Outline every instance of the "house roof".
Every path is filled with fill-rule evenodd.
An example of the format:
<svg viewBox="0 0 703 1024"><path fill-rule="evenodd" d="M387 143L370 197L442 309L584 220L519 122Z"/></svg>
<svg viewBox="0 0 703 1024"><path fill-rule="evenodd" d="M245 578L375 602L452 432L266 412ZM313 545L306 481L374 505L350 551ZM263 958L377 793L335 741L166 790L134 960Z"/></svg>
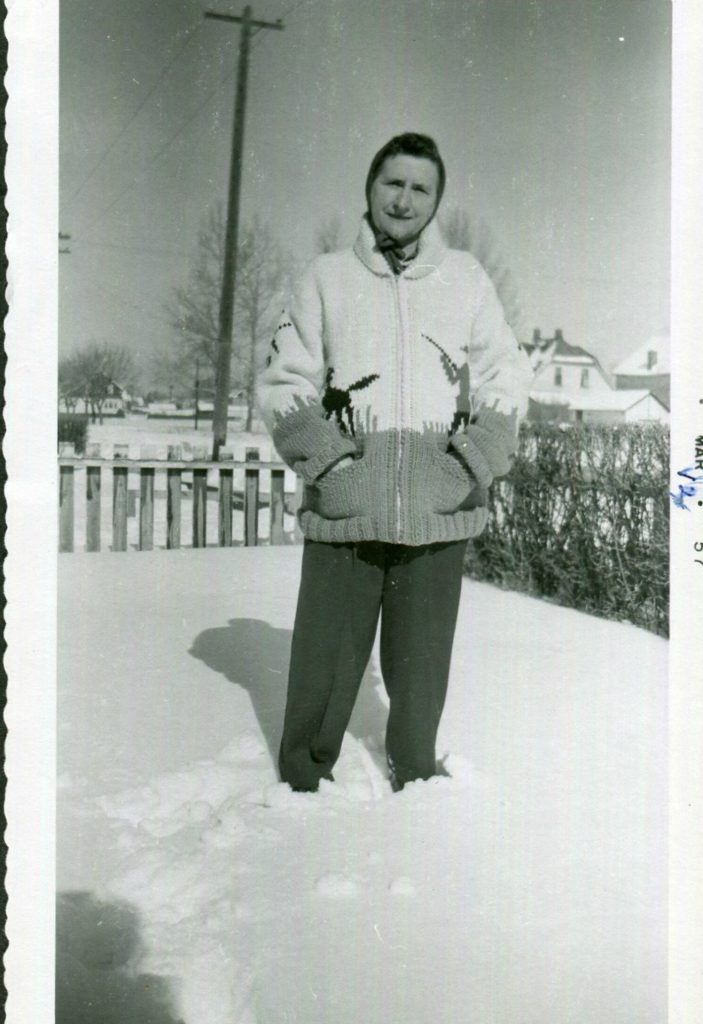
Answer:
<svg viewBox="0 0 703 1024"><path fill-rule="evenodd" d="M646 389L626 389L617 391L586 393L569 396L570 407L575 410L586 411L612 411L623 412L631 408L646 398L650 396L664 408L663 403L650 391Z"/></svg>
<svg viewBox="0 0 703 1024"><path fill-rule="evenodd" d="M649 375L654 376L670 372L670 340L668 335L653 335L642 345L628 355L613 367L612 373L620 375L645 376ZM648 354L651 350L657 353L656 363L648 369Z"/></svg>
<svg viewBox="0 0 703 1024"><path fill-rule="evenodd" d="M671 408L670 387L670 381L668 380L663 382L658 381L653 384L650 389L652 394L653 394L669 412Z"/></svg>
<svg viewBox="0 0 703 1024"><path fill-rule="evenodd" d="M531 357L534 353L538 353L537 357L532 360L535 371L539 372L544 368L555 363L580 365L584 367L594 367L600 372L605 381L609 383L607 375L596 356L580 346L568 343L564 338L562 333L559 329L552 338L533 337L533 341L522 346Z"/></svg>
<svg viewBox="0 0 703 1024"><path fill-rule="evenodd" d="M571 345L562 338L557 338L554 350L553 357L570 358L585 358L590 361L597 362L594 356L578 345Z"/></svg>

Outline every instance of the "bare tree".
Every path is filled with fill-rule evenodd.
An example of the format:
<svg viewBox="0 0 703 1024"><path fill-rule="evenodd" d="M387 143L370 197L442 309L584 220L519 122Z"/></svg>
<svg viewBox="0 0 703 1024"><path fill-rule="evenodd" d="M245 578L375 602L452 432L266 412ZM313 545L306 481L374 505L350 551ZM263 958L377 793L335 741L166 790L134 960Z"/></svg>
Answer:
<svg viewBox="0 0 703 1024"><path fill-rule="evenodd" d="M151 354L150 391L172 401L193 400L196 364L196 358L182 345L161 346ZM208 362L206 372L209 379L212 371Z"/></svg>
<svg viewBox="0 0 703 1024"><path fill-rule="evenodd" d="M198 233L193 261L187 283L174 287L173 298L165 309L171 323L177 333L177 343L172 351L163 354L169 357L166 362L167 376L171 376L173 367L194 365L199 358L213 376L217 365L217 349L219 334L219 311L224 253L225 220L222 204L218 203L209 212Z"/></svg>
<svg viewBox="0 0 703 1024"><path fill-rule="evenodd" d="M239 365L239 378L243 386L247 408L245 431L251 431L255 397L256 378L263 365L270 336L274 303L280 303L282 289L287 277L288 265L268 226L255 217L245 228L239 246L234 310L236 342L235 348Z"/></svg>
<svg viewBox="0 0 703 1024"><path fill-rule="evenodd" d="M341 221L339 215L334 214L326 218L321 224L315 236L315 251L320 254L329 253L338 251L343 247Z"/></svg>
<svg viewBox="0 0 703 1024"><path fill-rule="evenodd" d="M264 362L276 308L289 273L290 263L267 224L256 215L240 232L237 261L233 338L232 386L244 392L247 408L245 429L250 431L253 418L256 377ZM221 282L224 253L225 220L222 205L218 204L210 212L198 234L194 259L188 282L174 289L173 299L167 307L167 314L178 335L172 351L158 353L155 360L156 377L173 386L178 379L190 379L198 359L206 377L214 380L216 375Z"/></svg>
<svg viewBox="0 0 703 1024"><path fill-rule="evenodd" d="M58 370L60 395L64 400L68 410L76 408L79 399L83 399L86 411L90 411L94 423L97 419L102 423L104 401L109 397L114 384L126 390L132 390L138 377L133 354L122 346L92 341L70 355L60 360Z"/></svg>
<svg viewBox="0 0 703 1024"><path fill-rule="evenodd" d="M503 258L498 252L493 234L488 224L482 220L477 222L471 219L466 210L456 206L449 207L439 221L441 231L447 244L452 248L470 252L482 265L491 279L503 307L507 321L516 333L521 326L522 314L517 291L512 275Z"/></svg>
<svg viewBox="0 0 703 1024"><path fill-rule="evenodd" d="M58 396L60 401L63 401L65 409L69 413L75 413L79 399L83 397L80 393L80 386L77 381L76 374L74 368L74 357L64 357L59 361L58 370Z"/></svg>

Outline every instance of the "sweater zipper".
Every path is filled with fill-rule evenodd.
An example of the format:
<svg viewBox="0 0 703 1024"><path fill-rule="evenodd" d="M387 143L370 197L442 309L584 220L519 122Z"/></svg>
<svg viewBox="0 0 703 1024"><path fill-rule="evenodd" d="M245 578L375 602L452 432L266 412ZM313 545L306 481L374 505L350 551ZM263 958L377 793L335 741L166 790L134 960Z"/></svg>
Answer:
<svg viewBox="0 0 703 1024"><path fill-rule="evenodd" d="M406 333L400 293L400 277L393 275L392 280L394 291L398 329L398 373L396 398L397 402L398 428L398 457L396 471L395 505L397 542L402 542L404 530L401 489L402 467L404 452L404 408L403 404L404 392L405 355Z"/></svg>

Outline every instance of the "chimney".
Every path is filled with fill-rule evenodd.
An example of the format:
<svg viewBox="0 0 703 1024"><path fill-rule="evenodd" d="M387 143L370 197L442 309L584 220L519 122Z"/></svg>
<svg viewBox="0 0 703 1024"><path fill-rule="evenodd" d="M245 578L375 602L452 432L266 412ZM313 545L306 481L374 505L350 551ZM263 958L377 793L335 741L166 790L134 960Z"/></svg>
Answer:
<svg viewBox="0 0 703 1024"><path fill-rule="evenodd" d="M534 346L539 347L539 343L541 342L541 332L540 328L534 328L533 333L532 341Z"/></svg>
<svg viewBox="0 0 703 1024"><path fill-rule="evenodd" d="M563 333L561 328L556 328L555 331L554 340L557 341L562 341L563 343Z"/></svg>

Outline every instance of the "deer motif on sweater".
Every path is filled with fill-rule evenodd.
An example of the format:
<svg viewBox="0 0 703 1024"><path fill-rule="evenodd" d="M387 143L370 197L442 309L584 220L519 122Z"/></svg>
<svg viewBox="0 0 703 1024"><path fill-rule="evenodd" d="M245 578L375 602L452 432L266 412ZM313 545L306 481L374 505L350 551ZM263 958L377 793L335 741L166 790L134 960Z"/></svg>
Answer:
<svg viewBox="0 0 703 1024"><path fill-rule="evenodd" d="M345 389L335 387L331 384L335 373L334 367L328 367L325 379L325 390L322 397L322 404L328 420L334 415L342 433L355 436L353 420L354 411L350 392L362 390L379 378L379 374L375 373L363 377Z"/></svg>
<svg viewBox="0 0 703 1024"><path fill-rule="evenodd" d="M458 391L455 400L456 406L449 433L453 434L462 427L470 424L472 413L472 407L470 395L470 373L468 361L468 346L462 346L461 351L466 353L467 359L461 366L457 365L446 352L434 339L423 333L423 337L439 351L442 365L447 378L452 385L459 384Z"/></svg>

